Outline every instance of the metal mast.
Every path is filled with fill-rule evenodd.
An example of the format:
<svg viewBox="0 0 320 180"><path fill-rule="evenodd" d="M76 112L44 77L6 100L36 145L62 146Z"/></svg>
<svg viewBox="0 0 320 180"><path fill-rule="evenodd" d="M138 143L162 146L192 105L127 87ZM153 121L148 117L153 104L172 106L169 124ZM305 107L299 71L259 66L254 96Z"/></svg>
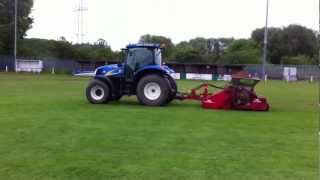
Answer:
<svg viewBox="0 0 320 180"><path fill-rule="evenodd" d="M318 21L319 25L318 34L317 33L318 37L318 41L317 39L318 47L319 48L318 51L319 51L318 54L318 68L320 68L320 50L319 46L320 40L320 0L319 1L319 17ZM318 78L318 112L320 112L320 77L316 77ZM319 127L320 121L320 115L318 115L318 151L320 148L320 125ZM318 157L318 170L320 170L320 156L320 151L317 152L319 152ZM320 171L319 172L318 176L320 176Z"/></svg>
<svg viewBox="0 0 320 180"><path fill-rule="evenodd" d="M262 76L263 80L265 80L266 72L266 64L267 60L268 46L268 24L269 8L269 0L267 0L266 13L266 20L264 36L264 44L263 42L264 46L263 50L262 65Z"/></svg>
<svg viewBox="0 0 320 180"><path fill-rule="evenodd" d="M77 42L78 44L82 44L84 41L85 34L84 31L84 12L88 10L88 8L86 7L84 7L84 0L79 0L78 8L75 10L78 14L77 15L77 32L76 34L77 38Z"/></svg>
<svg viewBox="0 0 320 180"><path fill-rule="evenodd" d="M18 9L18 0L15 0L14 3L14 10L15 8L14 13L14 70L16 73L17 67L17 31L18 33L17 27L18 21L17 17L18 11L17 13Z"/></svg>

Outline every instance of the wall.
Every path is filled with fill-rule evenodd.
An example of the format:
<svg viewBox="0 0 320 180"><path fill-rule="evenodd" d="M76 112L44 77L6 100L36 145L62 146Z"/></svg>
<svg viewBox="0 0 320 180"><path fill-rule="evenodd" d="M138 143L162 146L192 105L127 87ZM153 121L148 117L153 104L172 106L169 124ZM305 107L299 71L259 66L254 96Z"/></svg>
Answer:
<svg viewBox="0 0 320 180"><path fill-rule="evenodd" d="M283 77L283 71L285 67L293 67L297 68L297 78L300 80L310 79L310 76L312 76L316 78L319 78L320 76L320 71L319 66L313 65L267 65L266 70L266 72L269 78L276 79L282 79ZM260 74L261 70L261 65L246 65L244 69L246 71L252 74Z"/></svg>
<svg viewBox="0 0 320 180"><path fill-rule="evenodd" d="M4 71L6 70L6 66L7 66L9 71L14 71L14 58L13 56L5 55L0 55L0 71Z"/></svg>

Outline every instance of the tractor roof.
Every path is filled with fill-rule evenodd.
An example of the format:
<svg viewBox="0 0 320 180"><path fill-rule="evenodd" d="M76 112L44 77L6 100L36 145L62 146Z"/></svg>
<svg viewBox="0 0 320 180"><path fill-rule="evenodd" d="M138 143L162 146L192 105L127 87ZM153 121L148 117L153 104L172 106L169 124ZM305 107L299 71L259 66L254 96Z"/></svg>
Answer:
<svg viewBox="0 0 320 180"><path fill-rule="evenodd" d="M130 44L125 48L129 49L134 48L160 48L162 47L158 44Z"/></svg>

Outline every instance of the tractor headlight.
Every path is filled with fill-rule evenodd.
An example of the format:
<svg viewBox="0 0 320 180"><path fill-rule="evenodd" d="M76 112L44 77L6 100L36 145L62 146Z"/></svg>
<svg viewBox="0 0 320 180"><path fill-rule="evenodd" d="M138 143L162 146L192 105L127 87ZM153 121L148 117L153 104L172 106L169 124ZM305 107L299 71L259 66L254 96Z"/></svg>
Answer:
<svg viewBox="0 0 320 180"><path fill-rule="evenodd" d="M114 74L112 73L114 72L110 71L106 73L106 76L112 76Z"/></svg>
<svg viewBox="0 0 320 180"><path fill-rule="evenodd" d="M116 75L121 73L121 70L115 69L117 70L112 70L105 73L105 76L111 76Z"/></svg>

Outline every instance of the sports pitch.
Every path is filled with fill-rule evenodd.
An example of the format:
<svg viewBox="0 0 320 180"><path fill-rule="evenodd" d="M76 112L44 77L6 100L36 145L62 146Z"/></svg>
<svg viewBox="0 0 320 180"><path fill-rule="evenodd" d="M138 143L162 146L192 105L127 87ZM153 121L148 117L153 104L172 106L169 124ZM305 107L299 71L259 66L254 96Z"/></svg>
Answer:
<svg viewBox="0 0 320 180"><path fill-rule="evenodd" d="M318 119L317 103L318 91L318 84L305 82L287 83L280 81L270 81L265 84L261 82L256 89L258 93L267 97L271 107L270 112L224 111L205 110L200 107L199 102L186 102L175 101L167 107L150 107L140 106L135 97L124 98L119 102L102 105L93 105L88 103L85 98L84 91L89 79L62 75L52 75L0 74L0 179L10 180L49 179L83 180L112 179L206 179L229 180L289 180L316 179L318 175L318 147L317 143ZM201 83L197 81L178 81L179 89L185 91Z"/></svg>

